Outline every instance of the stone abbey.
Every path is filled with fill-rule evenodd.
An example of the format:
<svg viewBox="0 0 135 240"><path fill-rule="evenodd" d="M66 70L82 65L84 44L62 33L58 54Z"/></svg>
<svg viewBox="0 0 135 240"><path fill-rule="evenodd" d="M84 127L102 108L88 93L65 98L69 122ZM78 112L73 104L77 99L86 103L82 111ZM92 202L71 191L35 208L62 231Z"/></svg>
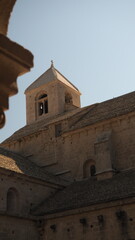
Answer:
<svg viewBox="0 0 135 240"><path fill-rule="evenodd" d="M115 240L135 240L135 91L113 99L81 108L80 101L80 91L54 67L52 63L50 68L26 89L26 108L27 124L3 142L0 146L0 187L1 191L0 204L0 240L51 240L56 239L67 240L71 239L76 240Z"/></svg>

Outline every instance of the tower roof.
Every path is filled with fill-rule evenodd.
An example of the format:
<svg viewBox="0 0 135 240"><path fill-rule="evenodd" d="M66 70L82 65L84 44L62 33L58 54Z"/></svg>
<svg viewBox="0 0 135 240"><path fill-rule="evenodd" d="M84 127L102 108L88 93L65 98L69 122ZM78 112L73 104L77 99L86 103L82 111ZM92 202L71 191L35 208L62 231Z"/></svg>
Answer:
<svg viewBox="0 0 135 240"><path fill-rule="evenodd" d="M36 80L25 90L25 93L27 93L27 92L37 88L41 86L51 82L57 80L68 86L81 94L79 90L66 78L55 68L54 67L53 62L51 62L51 65L49 69L45 72Z"/></svg>

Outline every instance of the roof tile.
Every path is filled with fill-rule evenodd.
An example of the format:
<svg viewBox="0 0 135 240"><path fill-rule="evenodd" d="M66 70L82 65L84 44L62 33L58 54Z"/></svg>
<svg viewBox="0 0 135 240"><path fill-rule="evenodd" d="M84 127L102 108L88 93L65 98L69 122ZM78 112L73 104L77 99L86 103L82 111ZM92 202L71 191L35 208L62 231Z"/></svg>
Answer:
<svg viewBox="0 0 135 240"><path fill-rule="evenodd" d="M80 181L75 182L56 194L56 195L51 197L43 202L32 211L33 216L34 215L41 215L53 213L60 212L67 210L75 209L85 207L87 207L91 205L100 203L104 203L121 199L135 196L135 169L133 170L126 171L115 175L110 179L106 179L104 180L98 181L94 178L90 178L86 180Z"/></svg>
<svg viewBox="0 0 135 240"><path fill-rule="evenodd" d="M40 180L42 180L46 182L51 183L58 185L65 186L66 183L67 185L67 182L59 177L54 176L45 170L38 166L34 163L25 157L23 157L20 155L13 152L0 147L0 168L3 168L20 174L29 176L30 177L36 178Z"/></svg>

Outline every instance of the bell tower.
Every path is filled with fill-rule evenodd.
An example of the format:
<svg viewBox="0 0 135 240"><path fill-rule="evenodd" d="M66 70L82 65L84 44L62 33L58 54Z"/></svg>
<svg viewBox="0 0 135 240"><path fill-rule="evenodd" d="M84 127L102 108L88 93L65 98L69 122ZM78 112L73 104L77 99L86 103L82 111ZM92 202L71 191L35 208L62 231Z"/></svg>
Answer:
<svg viewBox="0 0 135 240"><path fill-rule="evenodd" d="M79 90L67 79L54 67L53 62L54 61L51 61L51 65L49 69L44 73L26 89L25 93L26 95L26 108L27 124L29 124L35 121L39 120L43 118L47 118L52 116L56 116L65 112L70 111L78 107L80 107L80 96L81 94Z"/></svg>

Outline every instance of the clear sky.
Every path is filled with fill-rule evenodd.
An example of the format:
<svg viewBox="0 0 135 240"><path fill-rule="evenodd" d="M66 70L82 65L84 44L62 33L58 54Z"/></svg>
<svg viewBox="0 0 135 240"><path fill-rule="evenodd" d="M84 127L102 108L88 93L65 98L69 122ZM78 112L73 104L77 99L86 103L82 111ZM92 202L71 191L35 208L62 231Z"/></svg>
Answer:
<svg viewBox="0 0 135 240"><path fill-rule="evenodd" d="M6 112L6 125L0 132L0 141L2 141L18 129L26 124L25 100L24 91L38 77L50 67L50 61L54 59L54 66L74 84L82 93L81 101L83 106L89 105L94 103L103 101L133 91L135 86L135 0L17 0L11 17L9 26L8 37L31 51L34 55L34 68L28 73L17 79L19 91L17 95L10 98L10 110Z"/></svg>

